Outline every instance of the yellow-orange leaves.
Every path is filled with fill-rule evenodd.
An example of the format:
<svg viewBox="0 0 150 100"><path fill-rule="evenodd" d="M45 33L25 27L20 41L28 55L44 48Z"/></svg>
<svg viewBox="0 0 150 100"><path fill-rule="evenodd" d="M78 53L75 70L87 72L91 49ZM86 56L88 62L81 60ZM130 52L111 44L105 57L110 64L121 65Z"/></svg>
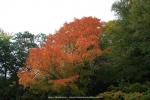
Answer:
<svg viewBox="0 0 150 100"><path fill-rule="evenodd" d="M52 82L55 84L62 83L63 85L69 81L74 80L76 75L74 72L74 67L78 66L77 65L77 64L81 64L84 60L90 61L101 54L101 50L99 47L99 37L101 33L101 25L102 25L99 19L90 17L85 17L81 19L76 19L72 22L68 23L65 23L63 27L61 27L59 31L56 32L56 34L47 36L47 41L46 41L41 48L34 48L30 49L26 64L26 68L30 68L30 73L26 70L24 70L20 71L18 75L20 79L25 81L20 81L20 84L27 85L32 79L32 81L36 80L37 81L39 75L43 75L43 79L48 79L48 81ZM34 78L30 76L30 75L32 71Z"/></svg>
<svg viewBox="0 0 150 100"><path fill-rule="evenodd" d="M52 80L49 81L49 83L52 83L58 85L64 85L64 86L71 83L79 77L78 75L75 75L64 79Z"/></svg>
<svg viewBox="0 0 150 100"><path fill-rule="evenodd" d="M29 71L27 71L23 70L25 71L20 71L18 74L19 79L19 83L25 86L26 86L31 83L34 79L35 78L35 74Z"/></svg>

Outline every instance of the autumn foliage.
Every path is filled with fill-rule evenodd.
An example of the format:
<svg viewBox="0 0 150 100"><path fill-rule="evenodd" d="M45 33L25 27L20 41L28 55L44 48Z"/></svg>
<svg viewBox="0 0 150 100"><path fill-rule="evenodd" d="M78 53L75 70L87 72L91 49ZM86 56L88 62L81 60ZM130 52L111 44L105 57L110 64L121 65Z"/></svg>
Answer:
<svg viewBox="0 0 150 100"><path fill-rule="evenodd" d="M79 77L75 72L74 69L77 65L81 64L85 61L90 61L101 54L101 50L99 47L100 43L99 42L99 37L101 33L101 23L99 19L91 17L85 17L81 19L76 19L72 22L68 23L65 23L63 27L61 27L59 31L57 31L55 35L50 35L47 37L47 41L44 43L42 47L38 48L33 48L29 50L29 54L26 62L26 66L23 69L18 72L19 80L20 84L21 84L25 86L31 85L29 84L33 82L37 82L40 80L47 80L47 82L57 84L64 85L69 82L71 83L74 80Z"/></svg>

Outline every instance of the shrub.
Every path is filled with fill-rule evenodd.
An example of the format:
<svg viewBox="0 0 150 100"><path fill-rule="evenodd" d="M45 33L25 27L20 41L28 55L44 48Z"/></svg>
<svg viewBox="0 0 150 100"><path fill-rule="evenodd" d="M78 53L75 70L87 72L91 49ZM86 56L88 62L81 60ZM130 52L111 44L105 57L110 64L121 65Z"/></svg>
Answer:
<svg viewBox="0 0 150 100"><path fill-rule="evenodd" d="M146 86L139 83L134 83L136 84L131 84L129 87L129 91L132 92L144 92L148 89L147 88Z"/></svg>
<svg viewBox="0 0 150 100"><path fill-rule="evenodd" d="M124 96L124 99L127 100L141 100L141 98L143 95L144 94L137 92L133 92L135 93L128 93L127 95L127 92Z"/></svg>
<svg viewBox="0 0 150 100"><path fill-rule="evenodd" d="M118 92L112 91L110 92L105 92L98 95L99 96L103 97L104 99L105 100L123 100L124 98L124 93L121 91L116 91Z"/></svg>

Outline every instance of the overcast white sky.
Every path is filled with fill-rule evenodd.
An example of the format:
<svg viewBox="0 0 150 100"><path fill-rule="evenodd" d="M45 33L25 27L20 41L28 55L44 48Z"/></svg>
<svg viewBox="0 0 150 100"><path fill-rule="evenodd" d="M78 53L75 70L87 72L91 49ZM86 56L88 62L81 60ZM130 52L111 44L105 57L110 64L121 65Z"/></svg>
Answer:
<svg viewBox="0 0 150 100"><path fill-rule="evenodd" d="M18 32L22 32L27 30L31 32L32 33L37 34L41 32L44 33L48 34L49 33L53 33L61 27L66 21L69 22L73 20L75 18L81 18L85 16L93 16L99 18L104 21L106 21L111 20L115 18L113 12L111 12L111 7L112 3L116 0L0 0L0 28L7 32L14 32L14 33Z"/></svg>

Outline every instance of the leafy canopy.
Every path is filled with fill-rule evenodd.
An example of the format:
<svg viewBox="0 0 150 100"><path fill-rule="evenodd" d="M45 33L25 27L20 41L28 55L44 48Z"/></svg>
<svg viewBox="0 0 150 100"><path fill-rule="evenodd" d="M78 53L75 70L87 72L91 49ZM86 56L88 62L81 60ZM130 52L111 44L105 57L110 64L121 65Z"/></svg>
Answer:
<svg viewBox="0 0 150 100"><path fill-rule="evenodd" d="M42 47L38 48L34 48L30 49L28 59L27 57L26 66L20 71L19 71L18 75L20 79L20 84L22 84L25 86L29 86L29 84L31 84L38 83L40 79L41 80L46 81L48 83L60 84L64 85L74 80L79 76L75 73L74 68L85 61L90 61L101 54L101 50L99 47L99 37L101 33L101 23L99 19L90 17L85 17L81 19L76 19L72 22L69 23L65 23L64 26L60 28L60 30L53 35L49 35L46 42L44 43Z"/></svg>

